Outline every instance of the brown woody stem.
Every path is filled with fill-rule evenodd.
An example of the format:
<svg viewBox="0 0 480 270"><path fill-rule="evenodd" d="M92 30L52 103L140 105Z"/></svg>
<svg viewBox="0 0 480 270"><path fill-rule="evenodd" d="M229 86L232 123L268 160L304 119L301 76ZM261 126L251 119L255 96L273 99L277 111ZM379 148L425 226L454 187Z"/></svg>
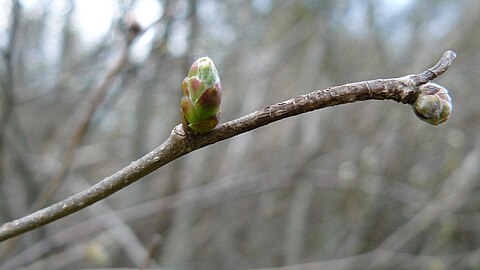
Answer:
<svg viewBox="0 0 480 270"><path fill-rule="evenodd" d="M218 126L209 133L201 134L192 134L184 131L182 125L176 126L167 140L159 147L93 186L62 201L18 219L4 224L0 228L0 241L11 238L49 223L71 214L105 198L131 184L166 164L190 152L288 117L331 106L372 99L381 100L388 99L408 104L413 104L419 86L428 82L444 73L451 65L455 57L455 53L447 50L436 65L419 74L408 75L400 78L372 80L347 84L316 91L303 95L269 106L237 119L225 123Z"/></svg>

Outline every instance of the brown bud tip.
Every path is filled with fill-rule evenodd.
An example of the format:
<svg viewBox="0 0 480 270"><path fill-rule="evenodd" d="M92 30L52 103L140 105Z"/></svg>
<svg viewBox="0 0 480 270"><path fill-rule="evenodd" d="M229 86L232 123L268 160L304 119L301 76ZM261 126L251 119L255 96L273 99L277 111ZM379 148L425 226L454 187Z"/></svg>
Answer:
<svg viewBox="0 0 480 270"><path fill-rule="evenodd" d="M134 17L128 17L125 21L125 27L127 31L127 37L129 41L131 41L137 37L137 36L143 32L143 29Z"/></svg>
<svg viewBox="0 0 480 270"><path fill-rule="evenodd" d="M412 105L414 111L418 118L428 123L436 126L444 122L449 118L452 108L452 102L447 89L437 84L433 83L427 83L418 87L418 92L417 97L415 101Z"/></svg>

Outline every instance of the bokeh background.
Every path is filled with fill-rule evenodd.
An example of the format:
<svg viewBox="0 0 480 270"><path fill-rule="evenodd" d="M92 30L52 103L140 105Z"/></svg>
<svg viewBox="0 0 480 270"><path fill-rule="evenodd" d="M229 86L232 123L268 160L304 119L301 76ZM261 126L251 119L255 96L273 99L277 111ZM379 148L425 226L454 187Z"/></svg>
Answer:
<svg viewBox="0 0 480 270"><path fill-rule="evenodd" d="M450 69L436 81L449 89L454 103L451 119L437 128L417 119L409 106L389 101L368 101L334 107L283 120L184 156L114 195L86 209L13 240L0 243L0 269L138 269L143 266L166 269L480 269L480 1L347 0L333 1L297 0L280 1L266 0L164 0L110 1L81 0L19 1L1 0L0 5L0 90L0 223L26 215L40 205L48 205L91 186L161 144L180 121L180 84L194 59L208 54L216 63L223 85L222 123L271 104L318 89L368 79L397 77L422 71L433 65L447 48L459 55ZM128 39L135 36L136 24L145 30L128 46Z"/></svg>

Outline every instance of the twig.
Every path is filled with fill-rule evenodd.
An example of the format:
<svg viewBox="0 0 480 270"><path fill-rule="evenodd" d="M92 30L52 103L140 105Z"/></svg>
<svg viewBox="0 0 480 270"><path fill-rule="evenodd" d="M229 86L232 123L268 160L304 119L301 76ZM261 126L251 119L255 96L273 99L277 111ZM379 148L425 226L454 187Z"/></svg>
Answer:
<svg viewBox="0 0 480 270"><path fill-rule="evenodd" d="M398 228L382 243L375 250L384 251L395 252L399 250L411 240L437 220L442 217L455 212L458 208L464 204L464 200L458 198L465 198L465 195L473 188L478 178L479 170L478 166L480 159L480 146L479 144L467 154L463 162L448 178L444 183L442 188L433 200L429 202L413 217L407 222ZM385 267L385 263L389 261L390 257L390 253L380 253L371 260L371 267Z"/></svg>
<svg viewBox="0 0 480 270"><path fill-rule="evenodd" d="M108 71L96 89L94 89L94 95L90 101L89 101L87 109L82 117L73 134L64 154L60 168L56 173L52 179L47 182L45 186L30 207L30 211L35 211L40 209L46 205L55 194L69 172L75 157L75 151L82 142L86 135L94 115L107 95L111 84L120 73L128 62L129 50L131 46L133 39L139 35L139 32L135 32L128 37L120 55L118 59L112 67ZM17 242L13 240L2 250L0 250L0 258L6 255L16 246Z"/></svg>
<svg viewBox="0 0 480 270"><path fill-rule="evenodd" d="M53 196L62 183L69 172L75 156L75 151L81 143L87 133L89 127L95 113L108 92L109 86L114 79L120 72L127 62L128 56L128 47L126 47L112 69L108 72L95 92L95 95L89 103L87 110L81 119L70 141L64 154L60 168L56 173L53 178L48 181L30 208L31 211L35 211L40 209L46 205ZM0 250L0 258L6 255L16 246L17 242L13 240L2 250Z"/></svg>
<svg viewBox="0 0 480 270"><path fill-rule="evenodd" d="M102 101L103 101L108 91L109 87L108 87L114 79L120 72L123 66L127 63L128 55L128 47L126 47L119 59L112 69L107 74L95 92L95 95L90 102L87 110L76 129L64 155L62 164L58 172L46 186L44 190L33 204L32 209L37 210L39 209L48 202L64 179L68 172L74 159L74 153L76 149L81 143L87 132L89 126L94 114Z"/></svg>
<svg viewBox="0 0 480 270"><path fill-rule="evenodd" d="M407 264L413 269L428 269L432 262L440 262L444 265L449 265L461 258L467 257L470 253L465 252L465 253L449 255L432 256L424 255L412 255L407 253L377 250L353 256L331 260L318 262L303 263L291 265L267 268L255 268L251 270L308 270L327 269L331 270L344 269L368 269L369 264L374 257L380 255L389 255L392 259L383 269L396 269L400 266L403 266ZM459 269L457 264L455 269Z"/></svg>
<svg viewBox="0 0 480 270"><path fill-rule="evenodd" d="M19 1L12 1L12 6L11 15L12 19L9 32L9 38L7 47L4 52L3 56L6 66L6 75L3 87L4 92L4 96L2 104L2 114L0 118L0 148L3 144L3 134L13 110L14 98L14 82L15 84L14 68L16 45L16 38L19 26L20 19L21 13L21 5Z"/></svg>
<svg viewBox="0 0 480 270"><path fill-rule="evenodd" d="M143 270L149 267L151 263L154 259L159 249L160 245L162 241L162 237L158 234L154 234L150 242L149 246L149 250L148 255L145 259L144 263L142 265L139 269L139 270Z"/></svg>
<svg viewBox="0 0 480 270"><path fill-rule="evenodd" d="M46 186L44 190L33 204L32 208L34 211L39 209L47 203L54 194L67 175L73 162L75 151L82 142L86 135L91 122L95 113L106 97L110 88L110 86L121 72L128 62L129 58L129 50L134 39L144 32L136 22L137 21L131 21L126 25L128 34L126 42L118 59L112 67L103 78L101 82L94 91L95 94L89 103L86 111L76 129L67 148L63 158L61 166L58 172Z"/></svg>
<svg viewBox="0 0 480 270"><path fill-rule="evenodd" d="M6 147L7 143L6 136L6 131L14 111L15 97L14 93L15 91L15 67L16 43L18 33L22 7L19 1L12 1L11 21L8 44L3 54L6 67L6 76L3 82L2 89L3 87L4 94L1 111L0 122L0 184L4 184L5 174L6 168L4 158L6 155ZM0 255L9 250L3 246L0 250ZM3 188L0 188L0 196L4 196L4 192Z"/></svg>
<svg viewBox="0 0 480 270"><path fill-rule="evenodd" d="M455 57L455 53L447 50L435 66L420 74L409 75L400 78L371 80L332 87L324 90L320 90L269 106L242 117L220 125L207 134L192 135L184 131L181 125L176 126L167 140L160 146L136 161L91 187L64 200L19 219L6 223L0 227L0 242L44 225L71 214L113 194L166 164L186 154L209 145L235 136L288 117L331 106L366 100L382 100L389 99L408 104L413 103L419 86L443 74L452 63Z"/></svg>
<svg viewBox="0 0 480 270"><path fill-rule="evenodd" d="M1 111L0 122L0 160L3 161L4 154L5 136L6 128L13 112L13 106L15 102L14 92L15 84L14 68L16 43L16 38L19 26L21 11L21 6L19 1L12 1L11 17L12 17L9 33L9 38L7 47L3 53L3 57L6 65L6 75L2 86L4 94ZM3 174L3 165L0 166L0 174ZM4 178L0 177L0 181Z"/></svg>

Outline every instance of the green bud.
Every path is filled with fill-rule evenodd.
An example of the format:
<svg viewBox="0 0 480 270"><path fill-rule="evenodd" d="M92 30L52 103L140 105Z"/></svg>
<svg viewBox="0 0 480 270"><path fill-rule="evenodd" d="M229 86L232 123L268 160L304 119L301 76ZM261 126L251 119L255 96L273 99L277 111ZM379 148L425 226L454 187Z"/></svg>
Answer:
<svg viewBox="0 0 480 270"><path fill-rule="evenodd" d="M221 85L218 73L212 60L208 57L201 57L192 64L187 76L182 83L182 89L183 95L181 102L182 122L185 128L201 133L210 131L217 125L219 121L221 97Z"/></svg>
<svg viewBox="0 0 480 270"><path fill-rule="evenodd" d="M452 104L451 99L446 88L434 83L427 83L418 87L418 92L417 97L415 101L412 106L414 111L418 118L428 123L436 126L444 122L449 118L452 108Z"/></svg>

